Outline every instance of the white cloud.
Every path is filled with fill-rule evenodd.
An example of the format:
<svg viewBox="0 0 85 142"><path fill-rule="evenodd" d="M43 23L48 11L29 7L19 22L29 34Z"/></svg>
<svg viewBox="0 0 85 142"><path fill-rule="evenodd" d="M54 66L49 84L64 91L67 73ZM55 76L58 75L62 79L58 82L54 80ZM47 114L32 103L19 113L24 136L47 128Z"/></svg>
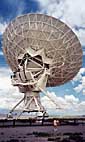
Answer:
<svg viewBox="0 0 85 142"><path fill-rule="evenodd" d="M85 29L79 29L78 31L74 29L75 34L78 35L78 39L79 38L82 45L85 45ZM81 26L82 26L82 25L81 24Z"/></svg>
<svg viewBox="0 0 85 142"><path fill-rule="evenodd" d="M1 50L0 52L0 56L3 56L3 52Z"/></svg>
<svg viewBox="0 0 85 142"><path fill-rule="evenodd" d="M9 69L5 68L0 68L0 108L11 109L23 96L23 94L19 93L19 91L17 87L13 87L11 84L10 75L11 71Z"/></svg>
<svg viewBox="0 0 85 142"><path fill-rule="evenodd" d="M73 104L77 104L79 101L80 100L72 95L65 95L65 100L69 103Z"/></svg>
<svg viewBox="0 0 85 142"><path fill-rule="evenodd" d="M41 13L46 13L57 18L59 18L71 27L72 27L73 30L75 26L80 27L81 27L85 28L85 8L84 4L85 6L85 1L83 0L74 0L76 1L72 0L50 0L52 1L48 0L45 1L41 0L36 0L40 3L41 9ZM79 38L83 46L84 44L85 46L85 30L84 30L80 28L79 31L76 31L75 29L75 31Z"/></svg>
<svg viewBox="0 0 85 142"><path fill-rule="evenodd" d="M41 99L43 106L47 109L49 113L53 113L54 111L54 115L59 115L57 114L64 115L80 115L78 114L83 115L85 114L84 110L85 108L85 101L81 101L80 103L79 98L76 97L72 95L66 95L63 97L59 97L53 92L48 92L48 95L51 99L50 99L46 96L43 96ZM55 103L53 103L54 100ZM56 106L55 104L56 102ZM51 100L52 99L52 101Z"/></svg>
<svg viewBox="0 0 85 142"><path fill-rule="evenodd" d="M3 33L5 30L7 26L7 23L5 21L4 23L0 23L0 34L4 34Z"/></svg>
<svg viewBox="0 0 85 142"><path fill-rule="evenodd" d="M81 68L79 72L80 74L84 74L85 72L85 68Z"/></svg>
<svg viewBox="0 0 85 142"><path fill-rule="evenodd" d="M10 88L11 86L11 84L9 76L9 69L5 68L0 68L0 89L3 90L6 88Z"/></svg>
<svg viewBox="0 0 85 142"><path fill-rule="evenodd" d="M85 111L85 101L82 101L82 102L78 104L78 110L80 110Z"/></svg>
<svg viewBox="0 0 85 142"><path fill-rule="evenodd" d="M82 79L82 83L85 88L85 76L83 76Z"/></svg>
<svg viewBox="0 0 85 142"><path fill-rule="evenodd" d="M78 73L73 79L72 82L81 81L82 79L82 75L84 75L85 73L85 68L81 68Z"/></svg>
<svg viewBox="0 0 85 142"><path fill-rule="evenodd" d="M85 56L85 51L83 51L83 55Z"/></svg>
<svg viewBox="0 0 85 142"><path fill-rule="evenodd" d="M85 94L85 68L81 68L77 75L76 76L72 81L73 84L75 84L75 82L79 82L77 86L73 88L75 89L74 90L78 93L80 93L81 90L83 95Z"/></svg>
<svg viewBox="0 0 85 142"><path fill-rule="evenodd" d="M77 85L79 86L74 87L74 89L77 93L81 93L79 92L82 91L83 87L82 84Z"/></svg>
<svg viewBox="0 0 85 142"><path fill-rule="evenodd" d="M85 95L85 89L83 89L83 95Z"/></svg>

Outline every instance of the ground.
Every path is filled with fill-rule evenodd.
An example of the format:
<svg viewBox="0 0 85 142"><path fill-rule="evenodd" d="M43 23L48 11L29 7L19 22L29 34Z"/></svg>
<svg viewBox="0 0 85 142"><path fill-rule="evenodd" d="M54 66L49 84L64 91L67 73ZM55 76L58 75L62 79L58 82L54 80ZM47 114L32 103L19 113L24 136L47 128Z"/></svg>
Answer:
<svg viewBox="0 0 85 142"><path fill-rule="evenodd" d="M52 126L31 126L15 127L4 127L0 128L0 142L46 142L50 141L50 142L54 141L57 142L59 142L57 141L62 142L60 141L65 142L63 141L68 142L78 142L79 139L79 142L85 142L85 124L82 124L78 125L74 125L76 126L70 125L66 125L58 126L58 130L56 132L56 129ZM68 141L68 136L71 135L71 140L69 139Z"/></svg>

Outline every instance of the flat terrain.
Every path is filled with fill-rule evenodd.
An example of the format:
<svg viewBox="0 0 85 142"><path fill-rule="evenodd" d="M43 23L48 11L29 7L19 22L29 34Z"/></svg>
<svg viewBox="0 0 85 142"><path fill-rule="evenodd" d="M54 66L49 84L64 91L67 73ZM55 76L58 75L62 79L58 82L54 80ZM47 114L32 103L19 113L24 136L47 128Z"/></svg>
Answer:
<svg viewBox="0 0 85 142"><path fill-rule="evenodd" d="M0 130L0 142L46 142L50 141L51 142L53 141L58 142L57 140L52 140L52 138L54 138L58 136L62 138L62 135L66 133L81 133L81 134L84 140L85 138L85 124L80 124L78 125L74 125L76 126L70 125L66 125L58 126L58 130L56 132L53 126L24 126L20 127L22 126L15 127L17 126L13 127L1 127ZM79 142L85 142L85 141L82 141L82 138ZM79 141L73 141L75 140L71 141L72 142L77 142ZM66 140L65 142L67 142ZM69 140L68 142L70 142Z"/></svg>

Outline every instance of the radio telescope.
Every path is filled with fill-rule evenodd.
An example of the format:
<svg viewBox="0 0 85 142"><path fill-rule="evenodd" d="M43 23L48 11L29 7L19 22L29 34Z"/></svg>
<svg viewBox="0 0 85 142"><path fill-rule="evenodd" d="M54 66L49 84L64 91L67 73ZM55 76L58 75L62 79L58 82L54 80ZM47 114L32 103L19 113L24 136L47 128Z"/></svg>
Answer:
<svg viewBox="0 0 85 142"><path fill-rule="evenodd" d="M77 37L71 29L64 23L57 19L53 17L41 14L28 14L18 17L11 22L6 29L3 35L3 51L7 61L13 73L11 77L13 87L14 86L18 86L20 92L24 93L24 98L22 98L10 112L11 114L19 104L24 101L24 105L21 114L24 112L43 112L44 114L45 110L44 107L41 105L39 93L42 92L49 97L45 90L45 87L50 87L60 85L65 83L71 80L78 72L81 67L82 61L82 49L79 41ZM51 98L50 99L53 101Z"/></svg>

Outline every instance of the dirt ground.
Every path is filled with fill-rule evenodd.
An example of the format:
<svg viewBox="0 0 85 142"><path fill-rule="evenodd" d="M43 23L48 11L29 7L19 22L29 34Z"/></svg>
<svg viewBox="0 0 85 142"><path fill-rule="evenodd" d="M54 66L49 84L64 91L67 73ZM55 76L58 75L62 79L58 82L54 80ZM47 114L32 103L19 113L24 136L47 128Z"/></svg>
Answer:
<svg viewBox="0 0 85 142"><path fill-rule="evenodd" d="M85 138L85 125L80 124L80 125L73 126L71 125L58 126L58 130L56 129L52 126L33 126L17 127L6 127L6 128L4 127L0 128L0 142L48 142L48 138L50 137L54 137L58 134L63 135L65 133L81 133L83 134L82 137ZM40 136L36 135L37 134L39 134L39 135ZM40 135L41 134L44 134L42 135L44 136ZM52 142L51 140L50 142Z"/></svg>

